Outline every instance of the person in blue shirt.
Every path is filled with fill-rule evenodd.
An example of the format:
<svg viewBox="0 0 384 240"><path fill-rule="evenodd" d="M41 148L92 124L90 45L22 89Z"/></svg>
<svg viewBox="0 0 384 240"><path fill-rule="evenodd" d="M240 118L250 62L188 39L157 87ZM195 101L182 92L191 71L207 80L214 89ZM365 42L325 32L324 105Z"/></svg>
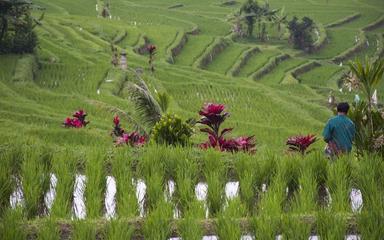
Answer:
<svg viewBox="0 0 384 240"><path fill-rule="evenodd" d="M338 112L337 116L333 117L329 119L323 131L323 136L324 140L327 144L325 151L328 156L332 157L337 156L344 153L350 153L352 149L352 146L355 134L355 126L352 120L347 117L347 114L350 108L348 103L342 102L337 105L337 112Z"/></svg>

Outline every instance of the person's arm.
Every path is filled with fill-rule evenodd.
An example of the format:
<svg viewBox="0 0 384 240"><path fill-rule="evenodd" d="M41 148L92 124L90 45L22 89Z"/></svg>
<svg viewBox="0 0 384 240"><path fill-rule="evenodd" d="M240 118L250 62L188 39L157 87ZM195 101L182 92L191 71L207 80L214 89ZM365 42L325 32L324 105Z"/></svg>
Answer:
<svg viewBox="0 0 384 240"><path fill-rule="evenodd" d="M328 121L323 131L323 135L322 133L325 142L329 143L330 139L331 141L332 133L332 127L330 123L330 121Z"/></svg>

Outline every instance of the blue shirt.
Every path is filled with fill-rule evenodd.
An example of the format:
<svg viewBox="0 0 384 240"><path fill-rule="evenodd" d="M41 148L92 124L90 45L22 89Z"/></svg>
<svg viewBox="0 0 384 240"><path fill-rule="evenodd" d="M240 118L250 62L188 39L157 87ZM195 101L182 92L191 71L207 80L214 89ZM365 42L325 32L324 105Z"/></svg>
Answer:
<svg viewBox="0 0 384 240"><path fill-rule="evenodd" d="M328 120L326 125L323 131L323 135L324 139L327 143L330 142L334 142L338 148L338 149L349 153L352 149L352 144L355 134L355 126L351 119L344 115L338 115Z"/></svg>

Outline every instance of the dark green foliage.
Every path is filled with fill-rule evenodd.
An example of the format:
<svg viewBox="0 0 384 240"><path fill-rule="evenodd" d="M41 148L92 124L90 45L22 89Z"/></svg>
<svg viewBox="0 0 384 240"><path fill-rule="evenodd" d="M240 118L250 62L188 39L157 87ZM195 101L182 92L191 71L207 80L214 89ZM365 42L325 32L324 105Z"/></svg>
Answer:
<svg viewBox="0 0 384 240"><path fill-rule="evenodd" d="M248 36L252 36L253 34L254 25L256 21L255 16L256 18L256 14L260 11L260 8L257 2L253 0L247 0L243 5L241 8L240 13L244 15L246 17L244 17L247 27L247 34Z"/></svg>
<svg viewBox="0 0 384 240"><path fill-rule="evenodd" d="M30 1L22 0L18 0L14 1L0 1L0 53L29 53L33 52L37 44L37 37L33 30L34 26L34 22L40 24L39 20L35 20L31 15L31 11L34 6Z"/></svg>
<svg viewBox="0 0 384 240"><path fill-rule="evenodd" d="M295 48L300 49L307 51L310 51L314 41L312 37L312 32L314 29L314 25L315 27L313 20L308 17L303 17L301 21L300 22L296 16L288 23L288 28L290 32L290 39L289 39L293 44Z"/></svg>
<svg viewBox="0 0 384 240"><path fill-rule="evenodd" d="M349 116L355 124L356 128L356 132L355 143L358 154L362 155L364 151L373 152L378 152L384 157L384 113L379 111L376 100L372 97L375 89L379 86L383 79L384 71L384 60L380 58L373 61L367 58L363 61L357 60L349 64L352 73L350 78L347 79L346 85L358 89L362 91L366 100L354 103L349 113Z"/></svg>
<svg viewBox="0 0 384 240"><path fill-rule="evenodd" d="M369 109L367 101L362 101L358 103L353 103L348 115L355 124L356 132L354 141L357 153L361 155L365 152L364 151L372 152L379 151L384 157L384 150L383 146L380 147L377 143L375 146L375 142L380 136L380 134L384 134L384 119L381 114L377 109ZM371 122L368 117L368 111L373 122Z"/></svg>
<svg viewBox="0 0 384 240"><path fill-rule="evenodd" d="M189 144L190 138L193 133L193 128L189 124L182 121L177 115L172 115L168 114L161 117L160 121L156 124L153 130L152 136L154 141L159 144L163 144L176 146L178 145L185 146Z"/></svg>

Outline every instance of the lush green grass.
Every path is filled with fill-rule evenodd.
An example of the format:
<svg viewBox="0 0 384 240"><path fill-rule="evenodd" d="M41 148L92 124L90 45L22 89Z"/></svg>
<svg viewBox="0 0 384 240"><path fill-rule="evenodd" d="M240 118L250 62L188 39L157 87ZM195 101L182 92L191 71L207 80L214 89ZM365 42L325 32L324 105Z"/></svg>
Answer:
<svg viewBox="0 0 384 240"><path fill-rule="evenodd" d="M314 68L314 69L303 74L298 76L298 78L301 82L301 83L310 85L315 86L333 86L331 85L335 83L330 83L332 76L342 70L343 70L343 68L339 66L331 64L325 64L321 66Z"/></svg>
<svg viewBox="0 0 384 240"><path fill-rule="evenodd" d="M257 80L267 84L277 84L281 83L285 75L285 73L306 62L304 59L298 59L294 58L292 59L288 59L279 63L273 70L259 80Z"/></svg>
<svg viewBox="0 0 384 240"><path fill-rule="evenodd" d="M247 46L240 45L236 44L231 44L233 45L228 46L224 51L214 58L214 61L210 64L208 65L207 70L223 74L226 74L227 72L233 65L237 59L243 52L243 51L247 50Z"/></svg>
<svg viewBox="0 0 384 240"><path fill-rule="evenodd" d="M328 38L328 42L325 47L321 49L312 56L313 58L320 59L328 59L338 55L339 54L352 47L355 45L355 36L359 36L359 33L357 29L344 28L340 27L341 28L336 28L328 29L327 32Z"/></svg>
<svg viewBox="0 0 384 240"><path fill-rule="evenodd" d="M200 35L202 36L190 36L188 37L188 41L186 45L181 53L176 59L176 64L185 65L192 65L199 56L203 53L205 49L213 40L214 39L210 36Z"/></svg>
<svg viewBox="0 0 384 240"><path fill-rule="evenodd" d="M239 75L240 76L247 77L251 75L251 74L255 72L265 64L267 63L269 59L279 54L278 53L278 52L271 50L264 50L264 51L256 53L255 55L250 58L245 66L241 68Z"/></svg>

